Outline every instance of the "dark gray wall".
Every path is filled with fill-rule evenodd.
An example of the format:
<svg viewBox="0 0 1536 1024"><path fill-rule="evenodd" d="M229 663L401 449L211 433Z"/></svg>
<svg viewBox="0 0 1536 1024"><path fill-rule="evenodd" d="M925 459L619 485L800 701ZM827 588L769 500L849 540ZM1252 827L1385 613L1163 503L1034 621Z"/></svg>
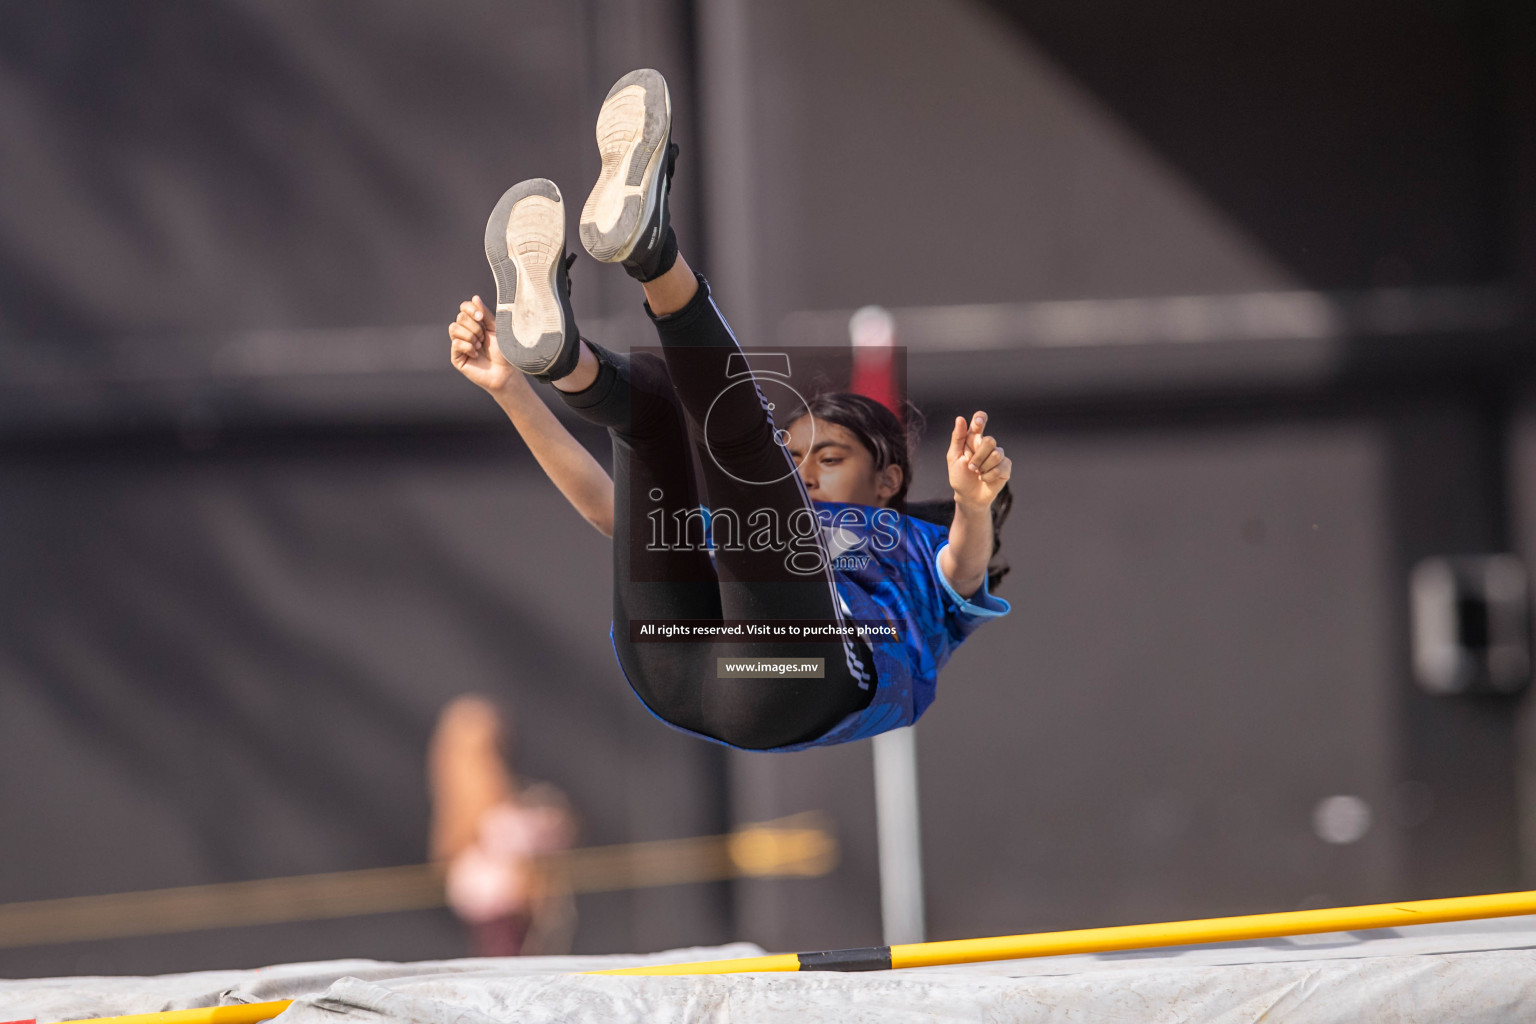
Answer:
<svg viewBox="0 0 1536 1024"><path fill-rule="evenodd" d="M1016 472L1027 485L1009 526L1009 596L1016 614L967 643L949 668L944 702L919 727L934 937L1092 925L1388 899L1402 889L1398 826L1388 819L1358 844L1330 848L1313 834L1311 816L1316 801L1333 794L1357 794L1382 811L1390 808L1398 743L1389 697L1393 688L1390 540L1384 533L1384 437L1370 422L1346 421L1023 437Z"/></svg>
<svg viewBox="0 0 1536 1024"><path fill-rule="evenodd" d="M1494 889L1517 885L1514 704L1433 701L1415 692L1406 664L1406 573L1418 557L1506 548L1499 421L1507 369L1479 370L1485 339L1459 333L1415 384L1405 344L1366 353L1274 347L1273 379L1195 388L1179 380L1181 360L1221 361L1220 348L1180 352L1178 345L1013 352L1004 338L949 356L914 351L914 368L946 359L942 382L913 370L910 389L935 423L984 405L1015 462L1019 505L1006 531L1015 615L979 630L944 674L939 703L919 727L930 918L934 938ZM752 126L718 142L710 189L716 283L744 332L795 344L805 327L869 302L905 309L975 303L1510 282L1522 273L1509 216L1529 196L1530 167L1511 156L1531 94L1518 78L1517 10L1505 4L1359 4L1336 8L908 2L823 4L725 0L704 6L712 47L739 46L751 60L710 68ZM779 948L877 941L876 862L869 839L851 848L845 878L796 897L739 885L743 932ZM738 816L826 799L864 814L871 797L868 757L845 751L734 763ZM1363 796L1375 810L1374 829L1358 844L1332 848L1312 833L1312 807L1334 792ZM991 381L1036 379L1013 370L1011 359L1037 367L1043 404L1026 406ZM942 491L936 451L918 469L919 490ZM1286 358L1324 368L1288 375Z"/></svg>
<svg viewBox="0 0 1536 1024"><path fill-rule="evenodd" d="M607 647L606 542L580 521L511 439L448 435L429 442L325 442L190 454L171 449L13 455L0 460L0 601L0 743L6 766L0 793L0 902L422 862L426 852L425 742L438 709L455 694L477 689L514 708L518 768L565 788L580 814L583 842L599 844L714 833L722 823L719 754L657 725L629 693ZM446 912L0 952L0 972L10 975L171 970L357 955L400 959L463 955L464 941ZM594 953L728 939L729 923L713 886L583 898L576 948Z"/></svg>
<svg viewBox="0 0 1536 1024"><path fill-rule="evenodd" d="M488 211L506 188L524 177L550 176L580 205L598 167L591 118L611 82L636 63L652 62L686 95L691 88L684 10L663 0L601 0L569 4L459 0L426 8L411 3L254 3L231 1L101 9L92 3L10 4L0 16L0 59L10 71L0 94L7 146L1 157L8 200L0 205L0 326L8 338L58 342L147 332L375 326L447 322L460 298L490 281L479 243ZM604 287L584 280L576 299L583 311L604 309Z"/></svg>
<svg viewBox="0 0 1536 1024"><path fill-rule="evenodd" d="M520 714L520 767L569 790L589 843L608 843L716 832L726 824L722 756L655 725L628 693L607 649L607 544L567 511L488 401L448 368L443 327L462 298L492 287L480 245L486 215L503 190L523 177L552 176L578 207L597 167L591 117L613 79L636 64L663 68L682 100L692 91L686 9L668 2L469 3L411 4L183 4L105 11L89 4L9 5L0 14L0 179L0 359L6 436L0 466L0 901L35 899L418 862L425 857L424 744L440 704L470 688L507 700ZM463 936L446 912L0 952L0 973L149 972L357 955L402 959L463 954ZM596 952L726 940L732 933L722 886L584 898L576 948ZM582 317L620 334L643 321L626 280L584 265L575 295ZM674 196L681 227L694 217L688 182ZM688 142L693 127L681 101L677 135Z"/></svg>

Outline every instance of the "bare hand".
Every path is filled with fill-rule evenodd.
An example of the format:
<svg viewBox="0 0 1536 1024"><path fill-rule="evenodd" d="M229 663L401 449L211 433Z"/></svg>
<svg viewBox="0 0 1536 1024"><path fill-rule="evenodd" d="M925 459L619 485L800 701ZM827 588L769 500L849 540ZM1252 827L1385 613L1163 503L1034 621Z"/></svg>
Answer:
<svg viewBox="0 0 1536 1024"><path fill-rule="evenodd" d="M469 301L461 303L458 318L448 326L451 345L450 357L453 365L471 381L492 394L500 393L509 387L528 387L524 375L505 359L497 343L494 317L477 294Z"/></svg>
<svg viewBox="0 0 1536 1024"><path fill-rule="evenodd" d="M988 419L985 412L977 410L968 425L963 417L956 417L947 457L948 478L957 502L972 507L985 508L990 506L1011 476L1011 463L993 437L982 435Z"/></svg>

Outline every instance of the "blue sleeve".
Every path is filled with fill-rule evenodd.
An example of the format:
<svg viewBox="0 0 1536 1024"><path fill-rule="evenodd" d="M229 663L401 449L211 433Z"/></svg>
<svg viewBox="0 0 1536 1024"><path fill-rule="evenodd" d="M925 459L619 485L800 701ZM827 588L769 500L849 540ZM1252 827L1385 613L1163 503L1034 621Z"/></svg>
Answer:
<svg viewBox="0 0 1536 1024"><path fill-rule="evenodd" d="M939 556L948 545L947 539L934 553L933 564L934 572L947 597L946 612L965 618L981 620L998 617L1008 613L1012 609L1008 601L990 595L985 577L980 589L968 599L958 594L946 577L939 563Z"/></svg>

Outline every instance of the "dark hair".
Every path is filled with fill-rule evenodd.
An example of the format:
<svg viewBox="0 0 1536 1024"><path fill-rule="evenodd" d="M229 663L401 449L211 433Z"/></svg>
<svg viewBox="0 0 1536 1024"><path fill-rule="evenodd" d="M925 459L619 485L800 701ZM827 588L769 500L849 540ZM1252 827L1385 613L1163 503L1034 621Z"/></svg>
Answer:
<svg viewBox="0 0 1536 1024"><path fill-rule="evenodd" d="M792 416L789 423L806 415L839 425L850 431L871 454L876 472L894 464L902 470L902 483L886 504L913 517L947 527L953 523L954 506L952 501L905 502L912 475L911 454L924 423L921 412L909 402L904 407L906 425L886 405L858 393L833 391L817 394ZM1000 530L1012 507L1012 491L1005 484L990 508L994 531L992 557L987 568L988 589L995 588L1009 571L1009 564L997 557L1001 545Z"/></svg>
<svg viewBox="0 0 1536 1024"><path fill-rule="evenodd" d="M835 391L818 393L793 415L790 423L806 415L842 426L852 433L872 456L876 473L894 464L902 470L902 479L899 488L887 501L887 505L902 510L912 475L910 453L921 425L921 417L913 407L909 412L909 420L916 426L910 431L891 410L879 402L862 394Z"/></svg>

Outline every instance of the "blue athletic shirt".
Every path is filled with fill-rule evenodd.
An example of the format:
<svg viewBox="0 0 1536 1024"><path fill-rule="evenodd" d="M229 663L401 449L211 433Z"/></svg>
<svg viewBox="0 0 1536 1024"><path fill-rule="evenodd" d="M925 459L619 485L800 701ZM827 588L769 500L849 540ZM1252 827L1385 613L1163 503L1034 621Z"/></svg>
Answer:
<svg viewBox="0 0 1536 1024"><path fill-rule="evenodd" d="M937 675L958 646L982 623L1010 611L1009 602L989 594L985 580L980 590L968 599L957 594L938 566L938 555L948 543L948 528L927 521L864 506L827 502L814 502L832 558L835 584L847 619L863 622L886 622L897 628L901 642L868 642L879 678L875 693L866 708L850 714L817 739L768 749L772 752L788 752L854 741L913 724L935 699ZM667 723L685 732L731 747L716 739ZM877 511L884 512L884 524L872 517ZM854 511L839 518L843 509Z"/></svg>

